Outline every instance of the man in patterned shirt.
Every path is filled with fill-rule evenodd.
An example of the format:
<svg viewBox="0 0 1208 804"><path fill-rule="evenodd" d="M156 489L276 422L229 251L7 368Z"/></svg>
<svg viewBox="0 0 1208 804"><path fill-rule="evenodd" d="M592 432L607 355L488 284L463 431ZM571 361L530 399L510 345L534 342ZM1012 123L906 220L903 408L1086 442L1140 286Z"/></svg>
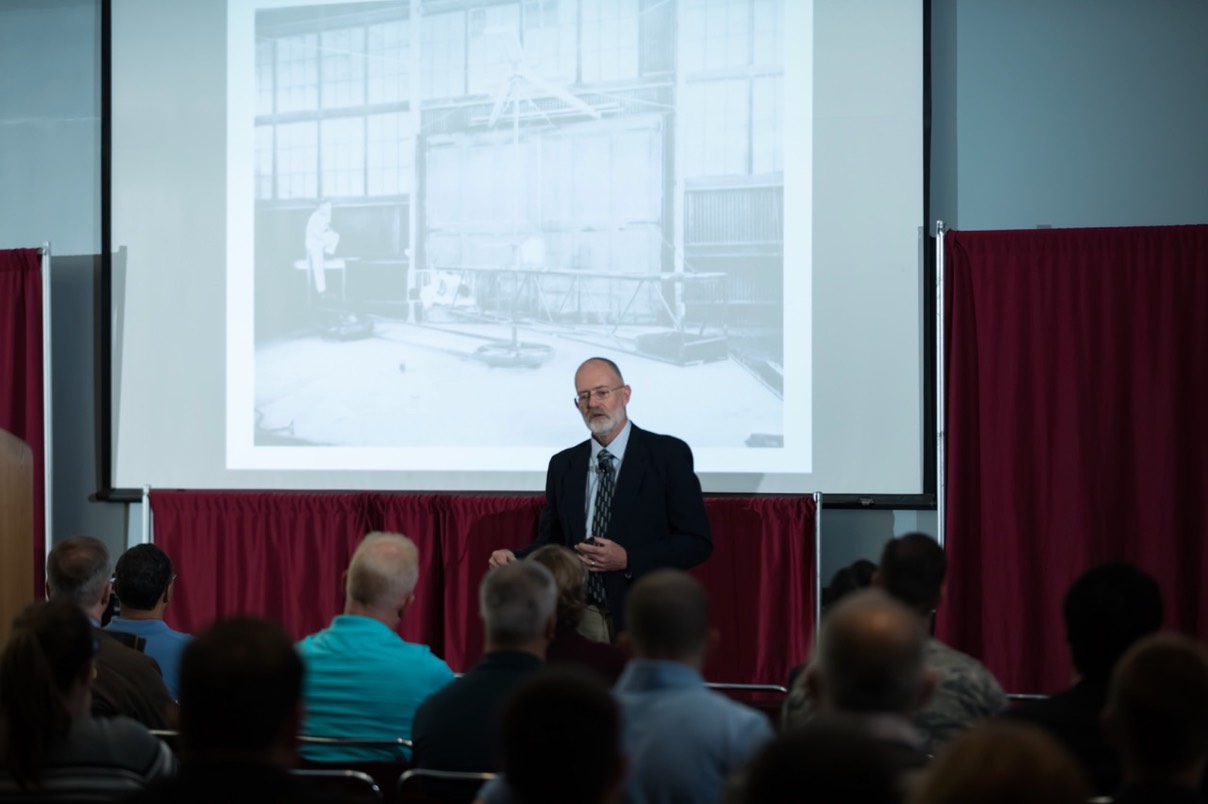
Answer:
<svg viewBox="0 0 1208 804"><path fill-rule="evenodd" d="M1007 709L1007 699L999 683L981 662L948 646L933 637L927 643L925 660L937 683L929 701L912 715L914 726L926 736L928 753L932 754L966 728L1000 714ZM930 633L932 616L943 599L946 560L943 550L931 537L921 533L912 533L890 541L885 546L873 584L911 609ZM783 713L783 725L787 729L809 721L815 708L804 678L797 678L786 701Z"/></svg>

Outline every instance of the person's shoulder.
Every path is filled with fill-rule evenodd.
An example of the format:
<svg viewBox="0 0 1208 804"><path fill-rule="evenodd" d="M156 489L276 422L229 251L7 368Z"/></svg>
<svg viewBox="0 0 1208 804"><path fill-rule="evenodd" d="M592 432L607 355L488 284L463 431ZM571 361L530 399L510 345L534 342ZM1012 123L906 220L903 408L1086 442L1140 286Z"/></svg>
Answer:
<svg viewBox="0 0 1208 804"><path fill-rule="evenodd" d="M578 454L585 450L590 450L590 438L572 446L559 451L552 456L550 460L550 464L565 462L570 460Z"/></svg>
<svg viewBox="0 0 1208 804"><path fill-rule="evenodd" d="M654 451L669 451L691 453L691 448L684 440L675 436L652 431L641 428L631 422L630 444L636 443Z"/></svg>

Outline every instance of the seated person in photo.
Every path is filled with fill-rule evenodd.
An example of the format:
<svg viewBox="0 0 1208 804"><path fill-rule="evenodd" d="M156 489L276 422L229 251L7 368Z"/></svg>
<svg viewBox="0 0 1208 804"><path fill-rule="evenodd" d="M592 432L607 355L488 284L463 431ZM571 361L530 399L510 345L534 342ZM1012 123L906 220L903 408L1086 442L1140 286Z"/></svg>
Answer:
<svg viewBox="0 0 1208 804"><path fill-rule="evenodd" d="M508 699L501 712L499 738L501 775L481 792L478 801L515 804L559 804L566 801L587 804L619 804L623 799L626 761L622 753L620 738L620 717L617 704L599 677L577 666L546 667L521 684Z"/></svg>
<svg viewBox="0 0 1208 804"><path fill-rule="evenodd" d="M904 794L919 770L927 764L926 738L912 720L929 699L935 686L935 676L926 663L927 633L916 613L878 588L854 592L833 606L822 620L815 656L802 678L818 711L812 718L825 717L861 730L879 744L878 751L892 763L900 794ZM786 733L802 726L786 727Z"/></svg>
<svg viewBox="0 0 1208 804"><path fill-rule="evenodd" d="M298 759L296 749L303 708L301 697L304 670L302 662L285 631L275 623L253 618L238 618L215 623L197 635L182 655L180 681L180 728L181 764L177 776L154 783L127 800L133 804L319 804L330 800L290 773Z"/></svg>
<svg viewBox="0 0 1208 804"><path fill-rule="evenodd" d="M731 804L795 804L806 801L815 804L898 804L904 799L893 756L884 744L851 722L822 716L795 730L778 736L753 759L745 773L735 780L727 800Z"/></svg>
<svg viewBox="0 0 1208 804"><path fill-rule="evenodd" d="M543 666L547 647L555 631L557 588L552 574L540 563L520 560L488 571L479 586L480 613L485 629L485 651L478 663L465 674L432 695L417 709L413 726L414 762L416 768L452 771L488 772L498 770L495 736L498 728L498 715L506 698L516 687Z"/></svg>
<svg viewBox="0 0 1208 804"><path fill-rule="evenodd" d="M1011 710L1006 716L1043 727L1061 742L1081 764L1090 778L1096 795L1112 795L1122 780L1122 769L1116 751L1106 741L1101 726L1101 714L1107 702L1109 679L1118 660L1132 644L1161 627L1163 616L1162 598L1157 582L1145 572L1125 562L1112 562L1094 567L1084 573L1072 584L1063 601L1065 628L1073 665L1078 677L1072 686L1045 699Z"/></svg>
<svg viewBox="0 0 1208 804"><path fill-rule="evenodd" d="M454 672L426 646L405 641L396 630L415 598L414 592L419 576L419 554L413 542L401 534L377 532L368 534L356 550L344 575L345 600L344 613L334 618L329 627L298 642L297 648L306 665L304 696L307 711L302 733L313 736L390 740L411 739L414 714L421 702L454 679ZM318 745L307 743L300 748L305 759L320 762L408 760L410 752L403 747Z"/></svg>
<svg viewBox="0 0 1208 804"><path fill-rule="evenodd" d="M118 560L115 571L114 589L120 602L120 613L111 619L105 627L108 631L132 634L145 640L143 652L155 660L160 667L166 687L174 699L179 697L178 681L180 656L192 637L169 627L164 620L165 610L171 600L175 579L171 560L160 548L152 544L142 544L128 549Z"/></svg>
<svg viewBox="0 0 1208 804"><path fill-rule="evenodd" d="M866 559L859 559L836 571L827 587L823 590L821 598L822 613L824 617L827 610L848 594L871 586L878 565ZM803 663L790 668L786 687L792 688L796 680L807 665Z"/></svg>
<svg viewBox="0 0 1208 804"><path fill-rule="evenodd" d="M666 569L646 574L633 585L627 600L627 629L621 640L630 646L632 657L613 691L621 707L623 728L622 743L630 763L625 797L632 802L715 802L721 800L731 776L742 769L752 756L773 738L772 725L764 714L707 688L701 672L709 652L717 645L718 633L711 625L708 595L700 582L682 570Z"/></svg>
<svg viewBox="0 0 1208 804"><path fill-rule="evenodd" d="M1154 634L1135 643L1118 662L1111 679L1104 721L1108 739L1120 750L1125 780L1112 796L1114 804L1190 804L1204 800L1201 793L1208 756L1208 650L1201 642L1177 634Z"/></svg>
<svg viewBox="0 0 1208 804"><path fill-rule="evenodd" d="M613 690L621 711L622 748L630 766L624 784L624 801L640 803L673 802L720 803L731 780L774 735L765 715L709 689L700 673L706 656L717 640L717 632L711 627L707 594L699 582L682 570L655 570L635 582L627 600L627 629L620 638L632 647L633 656ZM505 778L492 779L479 794L485 804L510 804L522 785L510 769Z"/></svg>
<svg viewBox="0 0 1208 804"><path fill-rule="evenodd" d="M571 550L561 545L551 544L537 549L526 559L542 564L554 575L558 590L557 613L557 628L553 639L547 648L546 659L547 664L572 664L588 668L598 673L610 685L616 682L624 669L626 657L618 648L611 644L588 639L577 630L588 604L587 597L587 572L578 556Z"/></svg>
<svg viewBox="0 0 1208 804"><path fill-rule="evenodd" d="M95 662L96 675L92 689L92 714L98 717L125 715L139 721L152 730L169 728L175 712L175 704L163 680L159 666L152 658L123 644L100 627L102 617L113 593L108 549L94 537L76 536L57 543L46 557L47 594L76 603L93 624L99 648Z"/></svg>
<svg viewBox="0 0 1208 804"><path fill-rule="evenodd" d="M1078 763L1062 746L1042 729L1026 724L998 721L972 728L957 737L939 753L922 774L907 800L911 804L1087 804L1091 788Z"/></svg>
<svg viewBox="0 0 1208 804"><path fill-rule="evenodd" d="M999 682L980 661L931 637L926 642L926 665L935 676L935 688L929 700L912 715L914 725L927 741L925 753L932 754L963 730L1000 714L1007 708L1008 702ZM943 548L929 535L912 533L890 540L884 547L872 584L914 612L920 627L930 634L934 614L944 600L947 563ZM813 710L807 686L798 678L785 702L782 721L789 728L807 721Z"/></svg>
<svg viewBox="0 0 1208 804"><path fill-rule="evenodd" d="M92 624L78 606L63 598L31 604L16 620L0 661L0 801L112 801L159 777L175 772L176 761L170 750L140 723L125 717L94 718L90 715L96 640Z"/></svg>

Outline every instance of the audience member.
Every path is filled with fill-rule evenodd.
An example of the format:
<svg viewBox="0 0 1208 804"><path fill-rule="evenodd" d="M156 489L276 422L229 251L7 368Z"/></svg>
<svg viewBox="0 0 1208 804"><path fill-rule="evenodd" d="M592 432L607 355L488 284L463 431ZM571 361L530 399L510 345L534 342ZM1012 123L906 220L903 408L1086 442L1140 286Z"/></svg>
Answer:
<svg viewBox="0 0 1208 804"><path fill-rule="evenodd" d="M518 687L503 708L500 721L501 766L507 781L502 796L515 804L558 804L565 801L586 804L611 804L622 801L626 763L620 745L620 717L616 703L598 676L573 666L543 669Z"/></svg>
<svg viewBox="0 0 1208 804"><path fill-rule="evenodd" d="M107 631L131 634L145 639L144 653L156 661L161 671L165 685L173 699L179 698L179 665L180 655L192 637L169 627L164 620L165 610L171 599L176 578L170 558L154 544L141 544L127 550L118 560L115 571L114 588L120 604L119 614L111 619L105 626Z"/></svg>
<svg viewBox="0 0 1208 804"><path fill-rule="evenodd" d="M278 625L257 619L241 618L217 622L200 633L186 648L181 661L180 735L182 762L178 776L152 784L129 800L134 804L214 804L276 804L318 802L324 800L287 771L297 762L297 737L303 709L301 698L304 667L288 636Z"/></svg>
<svg viewBox="0 0 1208 804"><path fill-rule="evenodd" d="M1026 724L996 722L974 728L959 736L939 754L922 775L908 800L912 804L1085 804L1090 794L1090 787L1081 769L1073 758L1059 743L1041 729Z"/></svg>
<svg viewBox="0 0 1208 804"><path fill-rule="evenodd" d="M623 716L623 745L630 762L626 800L638 804L661 802L717 802L723 797L728 779L774 736L766 715L708 689L700 671L718 635L711 626L708 597L702 585L685 571L668 569L652 572L635 583L627 599L626 620L629 629L621 637L633 656L614 688Z"/></svg>
<svg viewBox="0 0 1208 804"><path fill-rule="evenodd" d="M1008 715L1043 727L1064 744L1086 771L1097 795L1111 795L1120 784L1122 776L1118 756L1102 736L1101 714L1106 702L1110 675L1120 656L1136 641L1161 627L1163 612L1161 596L1157 583L1152 577L1130 564L1114 562L1091 568L1073 583L1064 599L1064 615L1067 638L1075 670L1080 676L1072 687L1049 698L1012 710Z"/></svg>
<svg viewBox="0 0 1208 804"><path fill-rule="evenodd" d="M626 659L623 653L613 644L588 639L577 630L588 604L587 595L587 572L581 560L573 551L561 545L549 544L536 550L527 557L545 566L554 576L558 589L557 612L557 626L554 637L547 649L546 661L550 664L574 664L588 668L598 673L610 684L615 683L623 670Z"/></svg>
<svg viewBox="0 0 1208 804"><path fill-rule="evenodd" d="M95 661L96 676L92 690L92 714L99 717L126 715L153 729L165 729L176 706L164 683L159 667L153 659L119 642L100 627L100 619L112 596L109 555L106 546L97 539L86 536L76 536L57 543L46 558L47 588L50 595L71 601L81 608L93 624L99 648Z"/></svg>
<svg viewBox="0 0 1208 804"><path fill-rule="evenodd" d="M734 787L728 800L734 804L797 804L806 800L812 804L899 804L903 797L899 784L899 769L886 745L850 721L822 715L793 731L780 735L753 759L743 777Z"/></svg>
<svg viewBox="0 0 1208 804"><path fill-rule="evenodd" d="M451 669L426 646L405 641L395 631L413 601L419 574L417 547L401 534L376 532L367 535L356 550L344 575L345 598L344 613L334 618L328 628L302 640L297 647L306 665L304 733L309 735L387 740L412 737L412 720L420 702L455 678ZM305 744L300 750L306 759L316 761L386 761L410 756L400 747L347 746Z"/></svg>
<svg viewBox="0 0 1208 804"><path fill-rule="evenodd" d="M1200 792L1208 757L1208 650L1199 642L1175 634L1156 634L1138 640L1119 661L1112 676L1104 719L1108 735L1120 750L1124 775L1124 784L1112 797L1116 804L1177 804L1203 801Z"/></svg>
<svg viewBox="0 0 1208 804"><path fill-rule="evenodd" d="M72 601L62 598L31 604L16 620L0 661L0 801L111 801L175 770L175 760L168 748L134 720L124 717L94 719L90 715L96 636L87 617Z"/></svg>
<svg viewBox="0 0 1208 804"><path fill-rule="evenodd" d="M936 687L930 700L913 714L914 725L927 739L926 751L931 754L962 730L999 714L1007 708L1007 699L997 680L979 661L946 645L935 638L929 638L926 645L926 663L935 675ZM943 599L946 564L944 552L935 540L924 534L914 532L886 543L873 584L915 612L921 628L930 631L933 615ZM812 710L808 687L800 678L794 685L784 706L784 725L791 728L809 719Z"/></svg>
<svg viewBox="0 0 1208 804"><path fill-rule="evenodd" d="M866 559L859 559L836 571L822 595L822 602L823 612L848 594L871 586L877 571L877 565Z"/></svg>
<svg viewBox="0 0 1208 804"><path fill-rule="evenodd" d="M849 723L875 738L893 765L900 790L905 790L915 773L928 761L925 738L912 723L911 716L929 700L936 679L925 663L927 635L917 615L881 590L870 589L850 594L832 608L823 620L816 655L802 679L820 713Z"/></svg>
<svg viewBox="0 0 1208 804"><path fill-rule="evenodd" d="M428 698L416 711L413 728L414 764L419 768L451 771L492 771L498 768L494 738L498 728L498 713L509 692L543 666L547 646L555 631L557 588L552 574L538 562L518 561L488 570L479 587L480 614L485 628L485 653L472 669Z"/></svg>
<svg viewBox="0 0 1208 804"><path fill-rule="evenodd" d="M774 736L765 715L708 689L699 671L718 634L710 626L708 598L701 584L682 570L656 570L637 581L628 595L626 613L628 628L619 638L631 648L633 656L613 690L622 713L622 744L630 766L623 799L630 804L666 804L672 802L711 804L722 800L731 777ZM480 795L485 804L512 804L511 775L506 782L498 778L484 787Z"/></svg>
<svg viewBox="0 0 1208 804"><path fill-rule="evenodd" d="M830 582L821 595L822 616L836 603L848 594L871 586L877 567L873 562L865 559L858 559L851 564L841 568L833 575ZM802 663L791 668L785 686L791 689L806 667L806 663Z"/></svg>

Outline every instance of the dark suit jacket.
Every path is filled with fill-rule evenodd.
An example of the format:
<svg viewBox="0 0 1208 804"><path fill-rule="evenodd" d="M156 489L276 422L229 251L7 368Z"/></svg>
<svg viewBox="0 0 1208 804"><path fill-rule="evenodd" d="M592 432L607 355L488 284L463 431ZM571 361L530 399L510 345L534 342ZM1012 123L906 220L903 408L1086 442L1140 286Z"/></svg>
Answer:
<svg viewBox="0 0 1208 804"><path fill-rule="evenodd" d="M414 767L450 771L486 772L495 769L495 737L499 712L509 693L520 683L544 666L541 659L527 651L497 650L486 653L472 669L428 697L416 710L412 730Z"/></svg>
<svg viewBox="0 0 1208 804"><path fill-rule="evenodd" d="M608 529L603 536L625 547L628 557L628 570L603 573L607 600L616 632L624 631L624 606L629 586L647 572L665 567L687 569L702 563L712 552L711 531L690 448L680 439L643 430L632 424L618 477ZM546 480L546 506L542 514L537 543L515 551L518 558L545 544L554 543L572 547L586 537L586 494L591 445L588 440L551 457Z"/></svg>
<svg viewBox="0 0 1208 804"><path fill-rule="evenodd" d="M1111 796L1122 781L1122 767L1115 751L1102 735L1100 715L1107 701L1108 687L1106 681L1082 679L1071 688L1043 700L1036 701L1007 712L1006 717L1040 726L1062 742L1084 769L1091 781L1096 795Z"/></svg>
<svg viewBox="0 0 1208 804"><path fill-rule="evenodd" d="M169 727L168 714L176 706L165 686L157 663L149 657L123 644L101 628L93 628L100 649L95 659L96 674L92 690L92 715L98 717L129 716L151 729L165 729Z"/></svg>

